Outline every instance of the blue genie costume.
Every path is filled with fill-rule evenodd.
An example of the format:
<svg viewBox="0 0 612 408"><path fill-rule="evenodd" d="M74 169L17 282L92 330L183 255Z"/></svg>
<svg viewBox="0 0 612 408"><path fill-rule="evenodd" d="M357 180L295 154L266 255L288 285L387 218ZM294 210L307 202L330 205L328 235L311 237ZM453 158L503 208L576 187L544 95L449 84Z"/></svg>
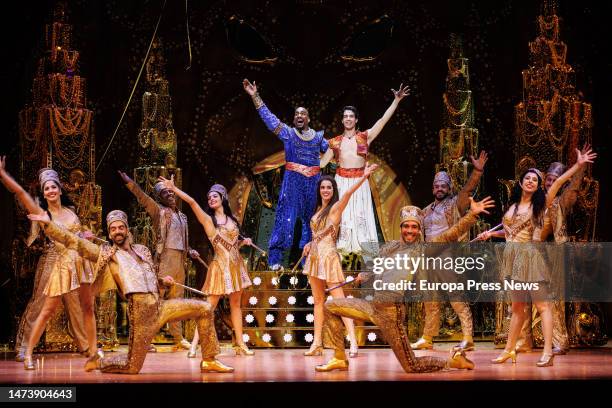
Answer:
<svg viewBox="0 0 612 408"><path fill-rule="evenodd" d="M257 93L252 97L257 111L268 129L278 136L284 145L286 165L276 211L274 228L269 243L269 264L275 270L280 264L283 252L292 246L294 238L294 231L297 220L301 220L302 226L300 242L300 249L311 240L310 221L316 206L317 186L320 176L320 154L328 150L328 143L323 136L324 131L316 131L312 129L302 132L281 122L265 105Z"/></svg>

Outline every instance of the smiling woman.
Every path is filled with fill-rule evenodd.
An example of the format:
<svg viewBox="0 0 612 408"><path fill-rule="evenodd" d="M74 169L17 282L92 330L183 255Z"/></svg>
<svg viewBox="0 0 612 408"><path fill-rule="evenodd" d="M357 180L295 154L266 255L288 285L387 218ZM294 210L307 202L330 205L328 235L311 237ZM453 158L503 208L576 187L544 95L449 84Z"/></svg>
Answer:
<svg viewBox="0 0 612 408"><path fill-rule="evenodd" d="M73 250L45 236L44 251L38 262L36 273L34 293L22 317L16 341L17 353L16 360L23 361L25 370L35 370L32 354L49 321L62 301L68 305L69 314L81 351L87 352L92 359L95 355L97 345L95 316L93 310L94 296L90 286L95 281L95 274L91 264L85 261ZM66 197L58 174L55 170L48 168L40 169L38 177L41 200L36 202L10 175L6 170L6 157L1 157L0 162L0 182L12 193L28 212L35 214L44 214L69 231L77 232L82 229L79 219ZM39 235L40 231L35 223L27 242L30 246ZM81 314L77 309L79 301L74 299L77 293L80 300Z"/></svg>

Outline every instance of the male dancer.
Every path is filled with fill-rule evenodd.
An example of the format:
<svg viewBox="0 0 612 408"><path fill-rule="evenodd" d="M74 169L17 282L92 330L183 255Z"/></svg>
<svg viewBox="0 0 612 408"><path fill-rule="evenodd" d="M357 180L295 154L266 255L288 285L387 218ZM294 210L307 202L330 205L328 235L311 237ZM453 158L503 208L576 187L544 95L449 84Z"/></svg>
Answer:
<svg viewBox="0 0 612 408"><path fill-rule="evenodd" d="M184 285L186 275L185 266L187 255L193 258L199 257L198 251L189 248L188 237L188 223L186 215L178 210L175 195L171 190L164 188L163 183L159 182L154 185L155 196L160 200L157 202L143 191L138 184L131 179L126 173L119 171L120 176L128 188L134 195L152 219L157 239L154 258L157 269L172 277L174 281ZM183 338L181 322L172 322L169 326L171 334L175 340L174 350L190 348L190 343ZM184 289L176 284L165 290L160 287L160 293L163 298L168 299L183 298Z"/></svg>
<svg viewBox="0 0 612 408"><path fill-rule="evenodd" d="M220 352L214 325L214 314L208 302L192 299L173 299L164 301L159 299L158 278L150 251L146 246L131 243L127 214L120 210L113 210L106 217L108 233L112 243L99 246L77 236L51 222L47 214L36 215L32 214L28 216L31 220L43 223L47 236L78 252L81 256L95 262L96 273L100 274L99 279L104 279L103 274L111 274L120 292L128 301L128 314L130 323L128 353L107 357L100 355L87 361L85 368L87 372L99 368L102 372L135 374L140 371L146 357L148 347L155 334L165 323L189 319L196 320L199 334L202 356L200 367L202 372L232 372L234 368L226 366L214 358ZM164 276L163 283L170 286L175 281L169 276Z"/></svg>
<svg viewBox="0 0 612 408"><path fill-rule="evenodd" d="M585 167L581 167L576 174L573 175L569 183L554 199L551 206L547 211L548 218L550 221L550 226L543 229L542 241L546 241L551 232L555 243L563 244L569 240L567 229L567 216L571 211L576 202L578 197L577 193L584 177ZM570 346L565 317L565 303L561 300L553 301L553 347L552 352L556 355L562 355L568 353ZM551 187L555 180L565 172L566 166L559 162L554 162L549 167L546 173L545 186L546 192ZM586 145L583 149L584 152L590 149L590 145Z"/></svg>
<svg viewBox="0 0 612 408"><path fill-rule="evenodd" d="M474 168L467 182L458 194L452 194L452 184L450 176L444 171L440 171L435 175L433 185L434 202L427 206L424 210L424 223L425 241L432 242L438 236L446 231L456 223L469 207L469 199L479 182L488 158L486 152L482 151L478 159L471 156L471 160ZM433 349L433 337L438 334L440 325L440 302L424 302L425 316L424 332L421 338L410 346L414 349ZM463 338L456 348L468 351L474 349L473 334L473 323L472 316L468 303L459 301L450 301L451 305L457 314L461 323ZM463 240L463 236L459 236L457 240Z"/></svg>
<svg viewBox="0 0 612 408"><path fill-rule="evenodd" d="M369 129L365 131L358 131L357 126L359 115L356 108L352 106L344 106L342 123L344 127L344 133L329 140L329 149L323 156L320 167L324 168L333 156L338 165L335 176L338 187L339 196L352 187L363 174L369 146L382 130L393 114L402 99L409 94L409 88L401 85L398 90L392 89L394 99L381 118ZM338 250L343 253L362 253L362 243L373 243L378 242L371 192L369 184L367 180L352 196L342 215L340 234L337 243Z"/></svg>
<svg viewBox="0 0 612 408"><path fill-rule="evenodd" d="M341 317L345 317L372 322L380 328L383 337L391 347L402 367L407 372L428 372L437 371L447 368L462 368L473 369L474 365L465 355L465 349L452 349L451 358L446 360L435 357L416 357L410 346L404 325L405 317L404 291L378 290L372 302L356 298L331 299L325 303L324 340L325 345L334 349L334 357L326 364L315 367L317 371L348 370L348 360L345 355L343 334ZM423 242L423 213L417 206L406 206L400 210L400 224L401 240L387 243L381 250L379 256L391 258L403 253L409 256L420 256L425 249ZM448 230L431 240L438 243L455 241L462 235L476 222L479 213L488 213L487 208L493 207L493 201L488 197L478 203L471 200L471 211ZM384 283L398 283L405 280L410 280L410 273L405 270L389 270L376 277ZM355 282L368 280L362 272Z"/></svg>
<svg viewBox="0 0 612 408"><path fill-rule="evenodd" d="M316 206L316 188L320 175L320 154L328 150L328 143L323 136L323 131L315 131L309 127L309 113L303 106L295 109L293 123L294 127L290 127L279 120L266 106L257 92L256 84L244 79L243 84L244 89L251 97L258 113L268 129L278 136L284 145L286 165L278 201L275 218L275 223L269 243L269 255L268 262L273 270L279 269L283 251L289 249L293 243L295 222L299 219L302 224L301 236L299 246L301 250L311 239L310 221Z"/></svg>

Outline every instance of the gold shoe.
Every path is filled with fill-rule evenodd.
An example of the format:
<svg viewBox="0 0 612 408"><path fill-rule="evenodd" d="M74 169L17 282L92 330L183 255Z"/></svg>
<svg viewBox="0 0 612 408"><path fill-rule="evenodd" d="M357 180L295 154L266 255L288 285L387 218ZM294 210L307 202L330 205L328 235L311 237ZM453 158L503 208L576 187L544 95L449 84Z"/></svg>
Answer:
<svg viewBox="0 0 612 408"><path fill-rule="evenodd" d="M553 366L554 354L551 354L543 353L541 357L537 363L536 362L536 366L540 367L544 367Z"/></svg>
<svg viewBox="0 0 612 408"><path fill-rule="evenodd" d="M321 356L323 353L323 347L322 345L318 345L314 347L303 353L304 356Z"/></svg>
<svg viewBox="0 0 612 408"><path fill-rule="evenodd" d="M348 370L349 363L348 360L344 360L338 359L334 357L327 363L323 365L318 365L314 367L317 372L327 372L335 370L346 371Z"/></svg>
<svg viewBox="0 0 612 408"><path fill-rule="evenodd" d="M464 350L460 350L452 352L452 356L449 361L448 364L450 368L464 369L473 370L475 365L472 361L468 359L466 355Z"/></svg>
<svg viewBox="0 0 612 408"><path fill-rule="evenodd" d="M185 339L183 339L179 342L175 343L173 347L173 351L186 350L190 350L192 344Z"/></svg>
<svg viewBox="0 0 612 408"><path fill-rule="evenodd" d="M93 355L88 358L85 364L84 369L86 372L89 372L99 368L100 366L100 361L104 356L103 351L101 350L97 350Z"/></svg>
<svg viewBox="0 0 612 408"><path fill-rule="evenodd" d="M227 366L214 358L210 360L202 360L200 366L201 372L209 372L226 373L230 373L234 371L234 367Z"/></svg>
<svg viewBox="0 0 612 408"><path fill-rule="evenodd" d="M423 338L419 338L415 343L411 343L410 347L414 350L429 350L433 349L433 343Z"/></svg>
<svg viewBox="0 0 612 408"><path fill-rule="evenodd" d="M236 355L240 355L253 356L255 353L251 350L244 344L233 345L234 352L235 350Z"/></svg>
<svg viewBox="0 0 612 408"><path fill-rule="evenodd" d="M32 356L24 356L24 369L27 370L35 370L35 365L33 362Z"/></svg>
<svg viewBox="0 0 612 408"><path fill-rule="evenodd" d="M516 363L516 351L514 350L510 352L509 352L505 350L496 358L491 360L491 362L495 364L499 364L504 363L507 359L512 359L512 363Z"/></svg>
<svg viewBox="0 0 612 408"><path fill-rule="evenodd" d="M462 340L459 344L453 347L454 352L455 351L473 351L475 347L474 341Z"/></svg>

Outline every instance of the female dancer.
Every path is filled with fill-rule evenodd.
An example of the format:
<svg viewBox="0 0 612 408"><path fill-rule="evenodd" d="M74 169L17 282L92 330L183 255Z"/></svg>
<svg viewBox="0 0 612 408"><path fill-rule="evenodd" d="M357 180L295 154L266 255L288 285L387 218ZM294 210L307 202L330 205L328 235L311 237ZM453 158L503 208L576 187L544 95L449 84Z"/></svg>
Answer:
<svg viewBox="0 0 612 408"><path fill-rule="evenodd" d="M553 330L552 311L552 302L548 299L551 276L547 263L537 247L526 245L517 245L513 243L527 243L540 240L546 210L552 203L558 191L579 169L592 161L597 155L589 149L582 153L577 149L577 162L555 181L545 194L540 170L530 168L524 173L514 187L510 200L510 206L503 218L504 231L480 234L479 238L485 240L491 237L504 237L508 243L504 250L503 265L505 278L521 282L539 282L539 290L528 292L541 316L544 341L544 348L542 356L536 364L539 367L553 366L552 339ZM512 314L507 342L504 351L496 358L491 361L494 363L502 363L509 359L516 363L516 343L525 317L526 294L512 291Z"/></svg>
<svg viewBox="0 0 612 408"><path fill-rule="evenodd" d="M345 281L338 253L336 247L336 243L339 233L339 226L343 212L352 194L367 180L369 176L379 166L367 164L362 177L339 198L337 186L335 179L329 176L322 176L318 184L317 207L315 213L310 222L313 239L303 248L303 255L306 259L303 272L308 276L314 299L314 340L309 350L303 354L307 356L322 355L322 329L324 316L325 286L332 287ZM352 319L342 317L343 321L347 329L351 343L349 357L357 357L357 343ZM343 288L337 288L330 291L333 298L344 298Z"/></svg>
<svg viewBox="0 0 612 408"><path fill-rule="evenodd" d="M214 249L214 257L209 266L205 282L202 291L207 295L207 301L215 308L221 296L228 295L230 300L230 314L236 340L234 347L236 354L254 355L253 351L249 349L243 340L242 323L241 298L243 289L251 285L245 265L239 253L239 248L244 245L251 245L251 239L240 239L240 225L233 215L229 205L227 191L223 185L216 184L211 187L207 195L208 201L207 207L204 211L195 200L176 186L172 177L170 180L160 177L160 181L164 182L166 188L171 189L176 195L190 206L203 228ZM199 339L197 331L192 341L191 349L188 353L189 358L195 357L195 352Z"/></svg>
<svg viewBox="0 0 612 408"><path fill-rule="evenodd" d="M24 369L29 370L35 369L32 357L33 350L40 338L48 321L54 314L63 296L77 289L79 295L84 325L88 346L87 352L90 360L96 357L97 348L96 325L94 311L94 296L91 287L95 277L91 265L78 256L77 251L69 250L59 243L49 242L37 265L37 276L38 284L43 284L42 294L45 298L41 309L33 323L28 337L24 354ZM19 201L29 213L40 214L47 212L50 218L57 223L74 232L81 230L81 224L73 209L74 207L63 190L57 172L51 169L41 169L39 173L39 183L43 200L40 205L6 172L6 157L1 157L0 162L0 182L10 191L15 194ZM34 312L30 301L23 317L21 326L29 324L28 316ZM94 236L89 232L82 234L89 238ZM44 281L39 277L49 277Z"/></svg>

